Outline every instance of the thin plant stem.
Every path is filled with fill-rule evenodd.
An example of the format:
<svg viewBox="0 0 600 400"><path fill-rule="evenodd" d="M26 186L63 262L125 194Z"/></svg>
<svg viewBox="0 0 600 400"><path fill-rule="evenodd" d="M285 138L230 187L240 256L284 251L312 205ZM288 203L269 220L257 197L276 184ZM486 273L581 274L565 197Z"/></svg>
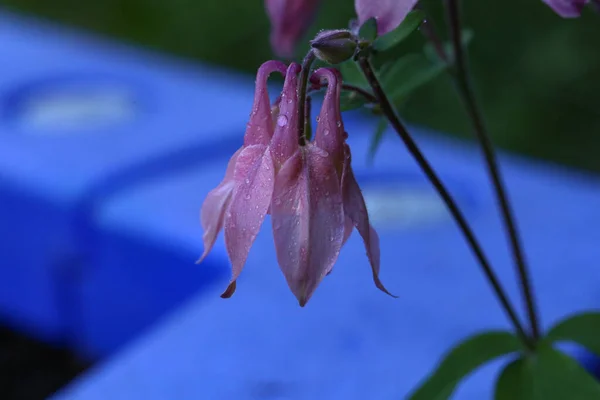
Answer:
<svg viewBox="0 0 600 400"><path fill-rule="evenodd" d="M517 316L514 309L472 230L452 196L449 192L400 120L382 88L371 64L367 58L361 56L358 60L359 65L371 87L382 111L409 151L438 193L454 218L481 266L485 276L492 287L495 294L523 343L529 348L534 348L530 340Z"/></svg>
<svg viewBox="0 0 600 400"><path fill-rule="evenodd" d="M462 26L460 14L460 0L446 0L446 8L454 54L454 60L452 72L457 90L463 102L472 124L478 141L482 150L495 193L500 206L502 216L507 234L509 238L520 284L522 295L525 301L533 339L536 343L540 335L540 329L529 271L524 254L515 219L501 174L494 148L484 123L483 117L478 105L470 78L466 59L462 43Z"/></svg>
<svg viewBox="0 0 600 400"><path fill-rule="evenodd" d="M306 90L308 83L310 70L312 65L316 58L314 53L311 49L305 57L302 63L302 67L298 89L298 93L299 99L298 98L299 113L298 115L303 119L303 123L300 124L299 135L299 139L300 145L304 145L306 140L305 135L305 121L304 121L307 90Z"/></svg>
<svg viewBox="0 0 600 400"><path fill-rule="evenodd" d="M343 84L341 89L348 91L353 92L360 96L361 96L365 99L367 103L377 103L377 99L370 93L366 90L362 88L349 84ZM322 88L323 87L319 87L314 89L309 90L309 93L315 91L321 90Z"/></svg>

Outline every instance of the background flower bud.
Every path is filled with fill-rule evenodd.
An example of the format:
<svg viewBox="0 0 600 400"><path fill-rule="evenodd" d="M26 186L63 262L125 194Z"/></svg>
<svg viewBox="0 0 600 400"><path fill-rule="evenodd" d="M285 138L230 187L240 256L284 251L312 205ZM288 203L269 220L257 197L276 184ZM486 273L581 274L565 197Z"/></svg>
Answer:
<svg viewBox="0 0 600 400"><path fill-rule="evenodd" d="M355 54L357 47L357 41L353 34L347 30L331 30L329 31L322 31L310 42L315 54L320 60L333 64L338 64L349 59Z"/></svg>
<svg viewBox="0 0 600 400"><path fill-rule="evenodd" d="M271 34L270 39L273 50L279 57L293 58L295 49L297 43L307 30L311 23L317 10L320 0L265 0L265 7L271 23Z"/></svg>

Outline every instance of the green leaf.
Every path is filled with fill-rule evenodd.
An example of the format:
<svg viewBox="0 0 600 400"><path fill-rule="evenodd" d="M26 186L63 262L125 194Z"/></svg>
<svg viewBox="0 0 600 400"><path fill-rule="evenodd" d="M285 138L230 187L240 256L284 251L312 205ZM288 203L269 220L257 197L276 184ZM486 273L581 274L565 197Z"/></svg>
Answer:
<svg viewBox="0 0 600 400"><path fill-rule="evenodd" d="M501 373L496 383L494 400L531 400L533 397L533 372L532 363L523 358L519 358L508 364Z"/></svg>
<svg viewBox="0 0 600 400"><path fill-rule="evenodd" d="M380 78L384 89L394 104L407 97L410 93L434 79L444 70L445 66L430 62L423 54L416 53L404 56L392 64L381 69Z"/></svg>
<svg viewBox="0 0 600 400"><path fill-rule="evenodd" d="M359 33L358 34L360 38L368 41L372 41L376 39L377 35L377 25L376 18L372 17L366 21L359 29Z"/></svg>
<svg viewBox="0 0 600 400"><path fill-rule="evenodd" d="M413 400L439 400L448 399L462 379L484 364L498 357L508 354L521 351L522 347L518 338L513 333L502 331L492 331L474 336L461 343L447 354L435 370L409 398Z"/></svg>
<svg viewBox="0 0 600 400"><path fill-rule="evenodd" d="M373 48L378 51L384 51L393 48L404 40L414 31L418 28L425 18L425 13L420 10L414 10L409 13L400 25L390 32L375 39L373 43Z"/></svg>
<svg viewBox="0 0 600 400"><path fill-rule="evenodd" d="M573 359L565 354L554 349L548 345L543 345L538 349L537 358L534 362L534 386L535 390L534 397L535 400L573 400L600 399L600 383Z"/></svg>
<svg viewBox="0 0 600 400"><path fill-rule="evenodd" d="M342 75L344 83L350 84L356 86L363 88L368 88L370 87L360 68L356 62L352 60L349 60L345 62L338 65L340 71Z"/></svg>
<svg viewBox="0 0 600 400"><path fill-rule="evenodd" d="M356 109L361 107L365 105L366 101L364 97L360 95L353 91L342 91L340 98L340 105L341 111L348 111Z"/></svg>
<svg viewBox="0 0 600 400"><path fill-rule="evenodd" d="M573 359L565 354L553 348L548 343L540 343L536 353L512 362L503 370L496 384L495 400L590 400L600 399L600 383Z"/></svg>
<svg viewBox="0 0 600 400"><path fill-rule="evenodd" d="M388 122L387 118L381 118L378 123L375 131L372 138L368 152L367 157L367 164L372 165L376 153L380 145L384 135L385 131L388 126Z"/></svg>
<svg viewBox="0 0 600 400"><path fill-rule="evenodd" d="M589 312L572 316L560 322L550 329L547 335L547 339L553 342L560 341L571 341L579 344L600 357L600 313L594 312Z"/></svg>

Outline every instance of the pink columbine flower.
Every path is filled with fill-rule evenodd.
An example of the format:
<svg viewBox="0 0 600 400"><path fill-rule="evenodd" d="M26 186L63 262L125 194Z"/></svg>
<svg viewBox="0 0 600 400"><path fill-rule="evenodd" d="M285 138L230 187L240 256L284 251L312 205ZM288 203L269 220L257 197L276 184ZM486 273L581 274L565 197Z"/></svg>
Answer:
<svg viewBox="0 0 600 400"><path fill-rule="evenodd" d="M586 4L590 0L541 0L545 3L555 11L559 15L564 18L576 18L580 16L583 9Z"/></svg>
<svg viewBox="0 0 600 400"><path fill-rule="evenodd" d="M220 184L207 195L201 210L201 223L203 230L204 251L198 263L202 261L213 247L219 232L223 229L224 225L230 227L229 231L231 236L231 228L238 222L241 229L245 229L246 225L258 224L258 219L262 223L270 201L274 176L271 157L268 149L274 130L270 101L267 88L267 79L272 72L286 73L286 67L284 63L276 61L268 61L259 68L256 80L256 87L253 108L244 137L244 145L230 158L224 178ZM227 289L232 293L235 289L235 279L241 270L246 258L242 250L234 248L229 253L234 269L233 286ZM254 196L254 209L247 210L242 215L255 222L243 221L237 221L240 217L239 213L230 212L238 207L246 208L246 196ZM244 230L244 240L243 247L250 247L256 235L253 229L249 231ZM276 103L273 108L277 113L278 107ZM256 184L253 188L249 188L249 183ZM264 186L264 192L260 191Z"/></svg>
<svg viewBox="0 0 600 400"><path fill-rule="evenodd" d="M363 197L352 171L350 150L345 141L346 137L340 111L341 78L337 70L324 68L317 70L312 78L314 84L327 85L327 90L319 117L314 142L307 142L299 137L301 119L298 106L298 74L301 67L293 62L287 69L274 125L271 118L268 98L257 94L253 114L245 138L250 138L231 160L224 181L209 194L202 209L206 254L214 242L217 233L224 225L226 248L232 264L232 279L222 298L232 295L249 252L267 213L271 214L277 260L290 288L301 306L305 305L323 278L331 272L343 245L355 227L364 241L376 286L389 294L379 279L379 238L371 226ZM258 73L264 78L257 80L257 93L261 93L267 73L280 69L280 64L270 64ZM253 124L253 120L261 112L260 124ZM255 135L258 131L267 133L261 136Z"/></svg>
<svg viewBox="0 0 600 400"><path fill-rule="evenodd" d="M265 0L265 7L271 23L271 34L270 38L272 47L275 53L280 57L291 58L294 56L294 51L297 43L304 34L310 25L316 13L320 0Z"/></svg>
<svg viewBox="0 0 600 400"><path fill-rule="evenodd" d="M375 17L377 22L378 34L383 35L393 30L401 23L419 0L355 0L355 7L359 24L361 25L371 18Z"/></svg>

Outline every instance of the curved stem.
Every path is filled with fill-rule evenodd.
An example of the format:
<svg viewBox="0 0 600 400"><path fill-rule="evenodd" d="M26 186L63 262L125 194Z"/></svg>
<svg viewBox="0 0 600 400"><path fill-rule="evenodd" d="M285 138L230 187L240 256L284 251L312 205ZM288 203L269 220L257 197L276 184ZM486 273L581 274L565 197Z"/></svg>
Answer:
<svg viewBox="0 0 600 400"><path fill-rule="evenodd" d="M377 101L376 97L364 89L361 88L353 85L347 84L343 84L342 87L343 90L350 91L356 93L365 98L365 100L369 103L377 103Z"/></svg>
<svg viewBox="0 0 600 400"><path fill-rule="evenodd" d="M485 276L491 285L497 297L520 338L528 348L533 348L532 344L516 314L515 311L474 234L468 223L453 198L432 167L399 119L381 86L368 59L361 56L358 62L378 101L382 111L396 131L407 148L443 200L446 206L454 218L481 266Z"/></svg>
<svg viewBox="0 0 600 400"><path fill-rule="evenodd" d="M353 92L361 96L369 103L377 103L377 99L371 93L364 89L350 84L342 84L342 89L348 91ZM309 90L309 93L315 91L321 90L322 88L320 87L318 88L313 89L315 90Z"/></svg>
<svg viewBox="0 0 600 400"><path fill-rule="evenodd" d="M459 6L459 0L447 0L447 12L451 34L451 40L454 51L454 58L453 75L456 86L471 120L479 143L484 155L485 160L500 207L506 231L510 241L514 260L517 268L522 294L524 298L531 327L531 333L535 342L539 338L540 332L530 275L522 248L521 242L513 213L502 178L494 148L484 123L482 115L475 97L473 87L468 74L468 69L461 38L462 32Z"/></svg>
<svg viewBox="0 0 600 400"><path fill-rule="evenodd" d="M308 83L310 70L313 62L315 61L316 57L312 50L310 50L305 57L302 63L302 66L299 84L298 87L298 103L299 111L298 115L303 119L303 123L300 124L299 135L299 139L300 145L304 145L306 141L305 132L305 128L306 130L304 115L305 117L305 108L307 92L307 85Z"/></svg>

